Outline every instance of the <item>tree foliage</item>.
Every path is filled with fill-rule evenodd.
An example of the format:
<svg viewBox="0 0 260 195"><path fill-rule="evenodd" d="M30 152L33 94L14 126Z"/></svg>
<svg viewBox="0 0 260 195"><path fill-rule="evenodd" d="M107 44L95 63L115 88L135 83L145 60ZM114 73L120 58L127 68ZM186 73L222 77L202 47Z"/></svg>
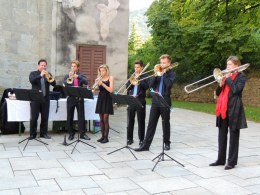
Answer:
<svg viewBox="0 0 260 195"><path fill-rule="evenodd" d="M154 64L158 63L158 59L161 54L168 53L173 57L173 62L177 61L180 65L176 70L178 77L178 81L185 82L195 80L212 73L213 69L217 67L223 69L225 68L226 60L229 55L236 55L240 57L243 63L251 63L251 69L260 69L260 4L258 0L209 0L205 1L197 0L155 0L146 13L148 20L148 25L151 29L152 38L147 40L140 49L135 50L135 53L130 53L130 58L136 59L138 58Z"/></svg>

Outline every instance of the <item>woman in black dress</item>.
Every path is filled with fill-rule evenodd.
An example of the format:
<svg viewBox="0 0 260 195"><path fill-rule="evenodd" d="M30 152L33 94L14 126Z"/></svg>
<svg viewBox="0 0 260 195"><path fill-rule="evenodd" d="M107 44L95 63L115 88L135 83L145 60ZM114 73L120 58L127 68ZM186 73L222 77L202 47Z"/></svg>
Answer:
<svg viewBox="0 0 260 195"><path fill-rule="evenodd" d="M110 140L108 140L109 128L109 114L114 114L113 109L112 99L110 95L113 91L114 85L114 80L113 76L110 76L109 69L107 65L100 65L98 69L98 80L99 78L98 84L100 92L99 93L96 106L96 110L95 112L99 114L100 118L100 123L102 135L101 139L96 140L101 143L106 143Z"/></svg>

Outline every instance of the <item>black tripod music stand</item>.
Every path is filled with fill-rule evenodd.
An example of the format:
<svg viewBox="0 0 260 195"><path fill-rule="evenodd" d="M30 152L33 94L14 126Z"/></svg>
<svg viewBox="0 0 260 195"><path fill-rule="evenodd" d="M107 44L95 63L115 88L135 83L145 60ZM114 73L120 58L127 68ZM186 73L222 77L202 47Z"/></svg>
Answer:
<svg viewBox="0 0 260 195"><path fill-rule="evenodd" d="M151 95L152 97L155 102L162 107L166 109L169 109L170 111L171 108L161 94L153 91L152 90ZM153 172L158 163L162 161L167 161L164 159L164 155L168 157L170 160L174 161L184 167L184 165L179 162L164 152L164 137L163 135L162 146L162 152L158 155L151 161L153 161L158 158L158 159L152 170ZM166 121L162 120L163 129L165 129L165 122ZM164 133L163 134L164 136Z"/></svg>
<svg viewBox="0 0 260 195"><path fill-rule="evenodd" d="M13 89L17 100L28 101L36 101L40 102L43 101L43 93L41 91L32 89L25 89L15 88ZM19 144L27 140L26 144L23 149L24 151L27 146L29 141L31 140L35 140L46 145L48 145L48 144L36 138L32 138L30 135L29 137L19 142Z"/></svg>
<svg viewBox="0 0 260 195"><path fill-rule="evenodd" d="M76 97L80 99L83 99L84 101L84 98L91 99L93 99L93 94L91 90L86 88L80 87L70 87L66 86L65 88L65 92L67 96ZM66 145L67 146L71 145L76 142L76 143L71 153L72 154L76 147L79 142L80 142L94 148L97 148L93 146L81 140L80 141L79 130L78 132L78 139Z"/></svg>
<svg viewBox="0 0 260 195"><path fill-rule="evenodd" d="M143 107L139 100L138 99L133 97L133 96L124 95L114 94L110 94L114 102L119 104L132 106ZM132 149L134 152L134 149L129 146L128 147L127 141L127 137L126 139L126 146L120 148L115 150L116 151L113 151L109 153L108 154L108 155L123 149L125 148L129 150L135 158L136 159L137 159L133 152L132 153ZM129 123L128 118L128 114L127 116L127 130L128 128Z"/></svg>

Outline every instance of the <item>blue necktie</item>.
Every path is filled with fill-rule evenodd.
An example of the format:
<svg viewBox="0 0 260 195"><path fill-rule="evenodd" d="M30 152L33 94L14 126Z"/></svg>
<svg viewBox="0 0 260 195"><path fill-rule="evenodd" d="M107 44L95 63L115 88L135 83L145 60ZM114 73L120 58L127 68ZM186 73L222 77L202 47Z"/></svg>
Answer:
<svg viewBox="0 0 260 195"><path fill-rule="evenodd" d="M133 92L133 96L137 96L138 85L135 85L134 88Z"/></svg>
<svg viewBox="0 0 260 195"><path fill-rule="evenodd" d="M163 79L164 77L162 75L160 82L159 89L159 93L162 94L163 83Z"/></svg>

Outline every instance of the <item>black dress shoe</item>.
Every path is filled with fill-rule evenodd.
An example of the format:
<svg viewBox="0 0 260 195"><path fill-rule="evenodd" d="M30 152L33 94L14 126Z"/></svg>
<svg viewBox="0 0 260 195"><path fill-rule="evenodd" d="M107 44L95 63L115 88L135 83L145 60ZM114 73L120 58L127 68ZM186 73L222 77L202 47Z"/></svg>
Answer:
<svg viewBox="0 0 260 195"><path fill-rule="evenodd" d="M128 140L127 143L127 145L129 145L133 144L133 140Z"/></svg>
<svg viewBox="0 0 260 195"><path fill-rule="evenodd" d="M48 139L52 139L50 138L52 137L47 134L41 134L40 137L43 138Z"/></svg>
<svg viewBox="0 0 260 195"><path fill-rule="evenodd" d="M101 144L109 142L108 138L104 138L100 143L103 143Z"/></svg>
<svg viewBox="0 0 260 195"><path fill-rule="evenodd" d="M32 140L36 138L36 135L30 135L29 140Z"/></svg>
<svg viewBox="0 0 260 195"><path fill-rule="evenodd" d="M208 165L211 166L217 166L224 165L224 163L218 163L217 161Z"/></svg>
<svg viewBox="0 0 260 195"><path fill-rule="evenodd" d="M101 137L101 138L97 140L97 142L101 142L104 138L105 137Z"/></svg>
<svg viewBox="0 0 260 195"><path fill-rule="evenodd" d="M226 165L228 166L225 166L224 170L227 170L232 169L236 166L230 165Z"/></svg>
<svg viewBox="0 0 260 195"><path fill-rule="evenodd" d="M133 149L138 152L143 151L149 151L149 146L144 144L143 144L138 148Z"/></svg>
<svg viewBox="0 0 260 195"><path fill-rule="evenodd" d="M139 145L140 147L143 143L143 141L139 141Z"/></svg>
<svg viewBox="0 0 260 195"><path fill-rule="evenodd" d="M81 136L80 134L80 139L89 140L90 140L90 139L87 135L83 134Z"/></svg>
<svg viewBox="0 0 260 195"><path fill-rule="evenodd" d="M70 134L68 138L68 140L72 141L74 138L74 134Z"/></svg>
<svg viewBox="0 0 260 195"><path fill-rule="evenodd" d="M170 144L165 144L164 149L165 150L170 150Z"/></svg>

